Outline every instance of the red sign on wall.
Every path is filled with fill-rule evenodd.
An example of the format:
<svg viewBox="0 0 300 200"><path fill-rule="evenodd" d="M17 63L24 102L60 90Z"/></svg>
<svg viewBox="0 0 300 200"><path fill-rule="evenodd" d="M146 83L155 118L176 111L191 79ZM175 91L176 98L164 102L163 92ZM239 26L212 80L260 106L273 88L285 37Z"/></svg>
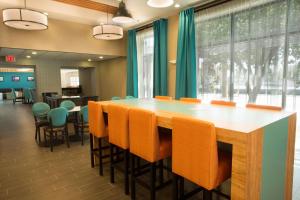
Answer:
<svg viewBox="0 0 300 200"><path fill-rule="evenodd" d="M9 55L5 56L6 63L7 62L15 62L15 56L11 55Z"/></svg>

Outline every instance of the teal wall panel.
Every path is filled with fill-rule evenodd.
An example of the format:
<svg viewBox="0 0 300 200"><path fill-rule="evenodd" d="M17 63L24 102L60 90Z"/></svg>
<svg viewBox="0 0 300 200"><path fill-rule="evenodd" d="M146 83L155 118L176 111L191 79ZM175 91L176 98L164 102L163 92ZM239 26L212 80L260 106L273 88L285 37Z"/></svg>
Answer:
<svg viewBox="0 0 300 200"><path fill-rule="evenodd" d="M284 199L285 189L285 181L287 152L288 134L288 118L284 118L265 127L264 129L263 144L262 178L262 182L261 199L264 200L280 200Z"/></svg>
<svg viewBox="0 0 300 200"><path fill-rule="evenodd" d="M27 77L35 77L34 74L34 72L0 72L0 76L4 77L4 81L2 82L0 82L0 88L35 88L35 81L27 81ZM13 76L18 76L20 77L20 81L15 82L11 80Z"/></svg>

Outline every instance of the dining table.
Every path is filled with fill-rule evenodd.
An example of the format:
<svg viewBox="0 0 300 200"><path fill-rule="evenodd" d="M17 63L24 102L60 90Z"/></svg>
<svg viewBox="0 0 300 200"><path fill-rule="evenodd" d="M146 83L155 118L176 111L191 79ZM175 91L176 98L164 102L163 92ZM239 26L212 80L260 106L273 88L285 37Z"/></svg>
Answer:
<svg viewBox="0 0 300 200"><path fill-rule="evenodd" d="M216 129L217 141L228 144L232 147L232 168L230 185L231 195L231 199L236 200L244 199L251 200L261 199L265 200L285 199L289 200L292 199L293 171L295 144L296 122L296 113L284 110L278 111L241 107L234 107L201 103L187 103L174 100L170 101L151 99L121 99L123 100L99 101L102 106L103 113L109 114L107 108L109 104L121 104L129 108L139 108L149 110L154 112L157 118L157 126L172 129L172 117L177 116L187 116L201 120L209 121L215 125Z"/></svg>

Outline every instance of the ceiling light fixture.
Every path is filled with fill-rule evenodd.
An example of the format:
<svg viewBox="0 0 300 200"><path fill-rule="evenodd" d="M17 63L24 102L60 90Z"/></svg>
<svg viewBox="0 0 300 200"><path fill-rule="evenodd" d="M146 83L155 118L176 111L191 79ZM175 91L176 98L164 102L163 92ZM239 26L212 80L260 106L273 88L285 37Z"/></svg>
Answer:
<svg viewBox="0 0 300 200"><path fill-rule="evenodd" d="M180 6L181 5L177 3L173 6L176 8L179 8Z"/></svg>
<svg viewBox="0 0 300 200"><path fill-rule="evenodd" d="M31 56L29 55L27 55L26 58L31 58Z"/></svg>
<svg viewBox="0 0 300 200"><path fill-rule="evenodd" d="M96 39L109 40L114 40L121 39L123 36L123 31L122 27L116 25L104 24L105 25L100 25L93 27L93 35Z"/></svg>
<svg viewBox="0 0 300 200"><path fill-rule="evenodd" d="M34 51L33 50L32 54L35 55L38 53Z"/></svg>
<svg viewBox="0 0 300 200"><path fill-rule="evenodd" d="M91 62L93 60L89 59L88 58L88 62Z"/></svg>
<svg viewBox="0 0 300 200"><path fill-rule="evenodd" d="M48 17L44 13L26 8L26 0L24 0L24 8L8 8L3 10L3 20L4 24L10 27L18 29L31 30L44 30L48 28Z"/></svg>
<svg viewBox="0 0 300 200"><path fill-rule="evenodd" d="M168 7L172 5L173 5L174 1L175 0L148 0L147 2L148 6L157 8L161 8Z"/></svg>
<svg viewBox="0 0 300 200"><path fill-rule="evenodd" d="M117 11L114 15L112 19L114 21L112 22L123 24L135 22L135 21L132 17L132 16L126 8L126 6L124 2L125 1L121 1L119 4L118 10Z"/></svg>
<svg viewBox="0 0 300 200"><path fill-rule="evenodd" d="M115 40L123 38L123 29L122 27L117 25L111 24L108 23L108 11L107 13L107 23L105 24L103 24L93 27L93 35L96 39L109 40Z"/></svg>
<svg viewBox="0 0 300 200"><path fill-rule="evenodd" d="M103 59L104 57L103 56L99 56L99 59Z"/></svg>

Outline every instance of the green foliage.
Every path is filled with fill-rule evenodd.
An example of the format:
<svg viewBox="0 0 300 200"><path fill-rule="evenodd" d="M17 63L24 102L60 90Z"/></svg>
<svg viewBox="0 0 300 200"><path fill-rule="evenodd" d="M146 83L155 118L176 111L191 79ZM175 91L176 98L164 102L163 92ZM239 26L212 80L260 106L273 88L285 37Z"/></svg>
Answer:
<svg viewBox="0 0 300 200"><path fill-rule="evenodd" d="M286 24L288 7L287 1L276 1L261 6L203 21L198 20L196 24L199 61L199 66L198 77L200 77L198 92L203 93L220 93L224 98L228 96L229 79L231 60L234 67L234 84L235 90L243 89L242 93L248 93L250 102L255 102L259 93L273 94L277 94L281 95L283 78ZM289 21L288 32L289 43L288 56L288 72L287 77L295 88L300 87L300 0L291 0L288 16Z"/></svg>

